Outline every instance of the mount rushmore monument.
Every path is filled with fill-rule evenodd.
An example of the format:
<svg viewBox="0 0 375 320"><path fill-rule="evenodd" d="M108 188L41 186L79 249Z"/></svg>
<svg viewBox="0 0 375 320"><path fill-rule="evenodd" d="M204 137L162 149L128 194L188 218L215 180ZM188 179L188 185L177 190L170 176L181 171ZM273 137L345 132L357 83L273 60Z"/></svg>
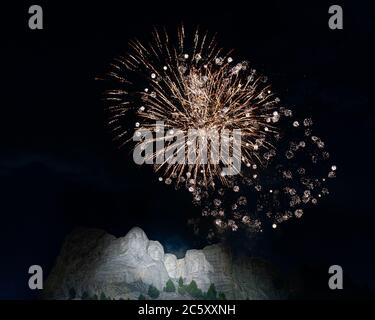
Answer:
<svg viewBox="0 0 375 320"><path fill-rule="evenodd" d="M184 257L179 259L173 254L165 252L163 247L158 241L150 240L142 229L134 227L123 237L118 238L101 230L93 229L78 229L74 231L66 238L55 265L49 275L45 287L43 298L49 299L192 299L216 298L229 299L281 299L286 298L286 289L278 284L278 274L271 266L260 259L243 256L235 256L230 249L221 244L209 245L200 250L195 249L187 250Z"/></svg>

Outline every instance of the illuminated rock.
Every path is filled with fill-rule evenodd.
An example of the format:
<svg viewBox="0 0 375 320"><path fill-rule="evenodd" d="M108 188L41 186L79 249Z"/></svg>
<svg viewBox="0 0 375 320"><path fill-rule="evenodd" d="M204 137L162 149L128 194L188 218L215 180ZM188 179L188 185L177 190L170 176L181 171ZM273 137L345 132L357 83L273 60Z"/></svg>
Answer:
<svg viewBox="0 0 375 320"><path fill-rule="evenodd" d="M44 292L44 298L51 299L67 299L87 297L99 297L104 295L113 299L138 299L140 294L146 296L150 285L155 286L160 292L158 299L192 299L190 295L177 292L164 292L163 289L170 278L178 289L178 282L181 277L185 286L194 280L201 291L206 292L213 282L218 292L224 292L227 299L279 299L284 297L285 293L274 287L275 271L266 263L258 259L243 256L235 257L228 248L218 245L207 246L200 250L187 250L184 258L178 259L175 255L168 253L164 254L164 247L157 241L150 240L141 228L132 228L125 237L117 238L100 230L90 229L80 229L69 235L65 241L57 261L46 282Z"/></svg>

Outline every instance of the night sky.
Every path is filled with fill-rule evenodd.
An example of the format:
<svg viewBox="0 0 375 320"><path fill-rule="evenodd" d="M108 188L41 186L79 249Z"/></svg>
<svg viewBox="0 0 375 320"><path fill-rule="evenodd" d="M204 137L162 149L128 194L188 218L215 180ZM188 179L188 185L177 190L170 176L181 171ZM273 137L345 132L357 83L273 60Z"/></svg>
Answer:
<svg viewBox="0 0 375 320"><path fill-rule="evenodd" d="M168 251L182 255L187 248L200 248L206 243L192 235L186 224L187 217L199 216L199 209L191 204L189 194L178 192L159 183L150 168L136 167L128 150L118 150L107 125L102 98L103 84L94 78L103 75L112 59L126 51L128 40L150 33L153 25L173 28L182 22L188 26L199 26L217 34L220 45L229 49L234 48L237 55L248 60L269 77L274 89L285 103L313 118L316 124L315 129L325 141L338 169L338 177L332 185L330 195L316 207L307 211L302 219L285 223L276 230L248 242L252 254L263 256L287 273L298 269L307 283L307 297L374 297L375 237L373 148L374 144L374 113L370 101L374 81L370 68L374 55L369 51L375 35L373 13L366 2L336 3L344 7L344 30L329 30L328 25L328 8L331 2L317 5L313 0L298 5L281 1L267 4L262 1L220 2L186 1L166 5L162 2L124 1L82 5L61 1L53 5L51 1L20 4L2 9L1 32L1 84L2 88L0 126L0 299L35 298L39 294L28 289L28 267L34 264L42 265L46 277L53 265L66 235L77 227L96 227L121 237L133 226L140 226L151 239L159 240ZM344 292L328 293L328 266L340 264L344 271ZM44 10L44 30L34 31L27 29L29 4L41 4Z"/></svg>

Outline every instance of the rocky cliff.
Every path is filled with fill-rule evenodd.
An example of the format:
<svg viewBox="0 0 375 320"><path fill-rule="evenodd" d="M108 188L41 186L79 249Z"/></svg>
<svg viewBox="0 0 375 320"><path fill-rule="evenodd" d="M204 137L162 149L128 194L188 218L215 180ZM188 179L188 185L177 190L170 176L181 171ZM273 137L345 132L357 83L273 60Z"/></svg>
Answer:
<svg viewBox="0 0 375 320"><path fill-rule="evenodd" d="M165 253L162 245L157 241L150 240L142 229L135 227L129 231L125 237L117 238L100 230L90 229L77 230L67 237L57 261L46 282L43 298L52 299L87 298L92 297L99 298L104 296L113 299L137 299L143 297L150 298L150 284L161 293L156 299L190 299L195 297L183 290L179 290L182 281L184 287L190 284L194 280L198 287L204 294L213 283L216 291L225 294L226 299L281 299L285 297L285 292L277 286L277 275L269 265L258 259L247 257L235 257L228 248L218 245L207 246L200 250L193 249L187 251L184 258L179 259L171 253ZM176 289L165 292L166 283L170 279Z"/></svg>

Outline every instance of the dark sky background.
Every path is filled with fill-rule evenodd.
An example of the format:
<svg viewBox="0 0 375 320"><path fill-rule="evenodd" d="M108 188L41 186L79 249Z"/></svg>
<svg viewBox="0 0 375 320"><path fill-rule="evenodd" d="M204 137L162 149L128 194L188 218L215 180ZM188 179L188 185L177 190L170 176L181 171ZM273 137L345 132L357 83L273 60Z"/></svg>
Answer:
<svg viewBox="0 0 375 320"><path fill-rule="evenodd" d="M368 297L374 293L375 239L373 146L374 136L374 113L370 101L374 83L370 67L374 56L370 50L374 37L374 13L367 2L333 2L344 7L344 30L329 30L328 25L328 8L331 2L316 4L315 0L297 4L281 1L272 3L261 1L226 2L180 1L173 3L134 1L124 1L81 4L67 1L36 2L1 8L1 53L0 182L0 299L36 298L37 294L28 289L28 267L34 264L42 265L46 277L53 265L66 235L75 227L97 227L121 237L134 225L144 229L150 239L158 240L171 252L182 254L187 248L202 247L204 243L192 235L186 224L186 218L199 215L199 210L192 205L188 195L159 184L150 170L136 167L128 153L117 149L107 126L101 95L104 86L94 79L103 74L112 59L126 50L128 40L149 33L154 24L173 28L182 21L188 26L200 25L204 29L218 33L219 44L226 48L234 48L240 57L246 58L269 77L275 91L292 107L312 116L317 124L316 129L324 139L339 169L329 197L318 206L308 211L301 220L285 223L276 230L248 242L253 254L265 257L287 273L299 270L307 284L308 297ZM342 265L344 272L344 292L328 292L328 267L333 264ZM29 4L42 4L44 11L44 31L32 31L27 28Z"/></svg>

